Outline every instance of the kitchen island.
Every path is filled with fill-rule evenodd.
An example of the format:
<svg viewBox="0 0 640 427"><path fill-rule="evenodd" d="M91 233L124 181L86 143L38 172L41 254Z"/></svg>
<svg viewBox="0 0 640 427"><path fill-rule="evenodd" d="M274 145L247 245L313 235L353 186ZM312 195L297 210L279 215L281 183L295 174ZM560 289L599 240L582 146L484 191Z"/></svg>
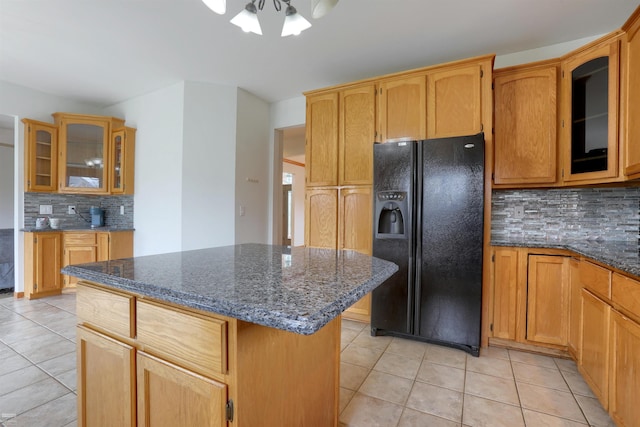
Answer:
<svg viewBox="0 0 640 427"><path fill-rule="evenodd" d="M80 425L290 426L336 426L338 421L340 339L340 313L383 282L398 269L395 264L354 252L251 244L141 257L64 267L63 273L81 278L77 291L78 336L78 420Z"/></svg>

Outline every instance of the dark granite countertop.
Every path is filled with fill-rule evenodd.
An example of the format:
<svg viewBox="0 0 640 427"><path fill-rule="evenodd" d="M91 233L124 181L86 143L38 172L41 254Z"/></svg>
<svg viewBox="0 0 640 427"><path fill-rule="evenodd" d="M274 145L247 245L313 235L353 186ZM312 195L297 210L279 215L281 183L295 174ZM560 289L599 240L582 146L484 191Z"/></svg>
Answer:
<svg viewBox="0 0 640 427"><path fill-rule="evenodd" d="M524 239L491 239L491 245L496 246L563 249L571 251L583 256L615 268L625 273L635 276L640 276L640 247L638 241L601 241L589 240L575 241Z"/></svg>
<svg viewBox="0 0 640 427"><path fill-rule="evenodd" d="M258 244L242 244L223 247L146 256L64 267L63 273L138 295L215 313L262 325L307 335L314 333L391 276L398 268L396 264L352 251L338 251L326 249L296 248Z"/></svg>
<svg viewBox="0 0 640 427"><path fill-rule="evenodd" d="M107 226L92 228L88 226L86 227L63 227L56 229L49 227L44 228L28 227L19 230L25 232L53 232L76 231L83 231L90 232L88 231L101 232L129 231L134 231L134 228L118 227L113 227Z"/></svg>

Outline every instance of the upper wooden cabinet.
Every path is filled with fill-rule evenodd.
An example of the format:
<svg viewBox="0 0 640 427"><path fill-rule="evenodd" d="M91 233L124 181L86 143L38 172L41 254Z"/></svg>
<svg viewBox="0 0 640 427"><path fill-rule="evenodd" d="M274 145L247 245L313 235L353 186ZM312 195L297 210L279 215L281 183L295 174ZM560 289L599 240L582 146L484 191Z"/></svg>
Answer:
<svg viewBox="0 0 640 427"><path fill-rule="evenodd" d="M53 113L54 125L23 118L25 125L25 190L32 191L85 194L134 194L134 167L135 129L124 126L124 120L118 118L67 113Z"/></svg>
<svg viewBox="0 0 640 427"><path fill-rule="evenodd" d="M388 142L404 140L422 140L427 138L426 123L427 94L426 87L426 78L424 74L386 79L379 82L379 95L378 112L379 142Z"/></svg>
<svg viewBox="0 0 640 427"><path fill-rule="evenodd" d="M640 104L638 101L640 98L640 9L639 7L623 27L627 34L627 38L624 46L626 49L626 56L623 62L622 72L626 88L623 92L623 104L625 108L625 119L623 123L625 147L624 154L624 174L631 179L635 179L640 178L640 136Z"/></svg>
<svg viewBox="0 0 640 427"><path fill-rule="evenodd" d="M113 130L111 142L110 156L109 191L113 194L134 194L134 167L135 145L135 129L129 127Z"/></svg>
<svg viewBox="0 0 640 427"><path fill-rule="evenodd" d="M494 122L495 130L494 183L508 185L553 184L557 182L557 111L558 63L517 67L496 71L494 75Z"/></svg>
<svg viewBox="0 0 640 427"><path fill-rule="evenodd" d="M376 88L373 83L343 90L339 94L339 175L338 179L339 185L372 185L373 171L373 146L375 138L375 96Z"/></svg>
<svg viewBox="0 0 640 427"><path fill-rule="evenodd" d="M481 94L482 90L481 80L485 74L480 63L468 65L449 67L442 70L431 72L427 74L427 139L456 136L473 135L483 131Z"/></svg>
<svg viewBox="0 0 640 427"><path fill-rule="evenodd" d="M562 124L561 135L563 150L563 181L568 182L606 182L618 177L619 143L618 115L619 109L619 59L620 45L619 36L605 40L567 57L562 64L562 97L561 120Z"/></svg>
<svg viewBox="0 0 640 427"><path fill-rule="evenodd" d="M25 187L26 191L35 192L50 192L55 191L57 184L57 127L50 124L28 119L22 119L25 126Z"/></svg>
<svg viewBox="0 0 640 427"><path fill-rule="evenodd" d="M306 153L305 157L306 167L306 186L326 186L337 185L338 177L338 92L333 92L307 97L306 106Z"/></svg>

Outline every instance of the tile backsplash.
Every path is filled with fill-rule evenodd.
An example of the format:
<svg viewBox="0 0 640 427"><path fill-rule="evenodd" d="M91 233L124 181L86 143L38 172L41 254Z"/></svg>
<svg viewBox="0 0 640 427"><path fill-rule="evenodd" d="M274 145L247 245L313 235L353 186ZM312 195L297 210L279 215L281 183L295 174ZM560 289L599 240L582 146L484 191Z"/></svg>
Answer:
<svg viewBox="0 0 640 427"><path fill-rule="evenodd" d="M492 226L491 235L492 239L524 238L554 240L573 240L577 239L619 241L638 241L640 229L640 188L628 188L583 188L559 189L494 190L492 196ZM519 218L516 214L519 209L523 210L523 217Z"/></svg>
<svg viewBox="0 0 640 427"><path fill-rule="evenodd" d="M105 210L105 226L123 228L133 228L134 206L133 195L105 196L39 193L25 192L24 197L24 227L35 227L35 220L39 217L52 217L61 219L61 228L86 227L90 225L90 219L89 208L93 206L100 207ZM39 205L53 205L53 215L39 215ZM69 205L75 205L80 215L67 214ZM124 215L120 214L120 206L124 206ZM82 217L87 218L89 222L85 221Z"/></svg>

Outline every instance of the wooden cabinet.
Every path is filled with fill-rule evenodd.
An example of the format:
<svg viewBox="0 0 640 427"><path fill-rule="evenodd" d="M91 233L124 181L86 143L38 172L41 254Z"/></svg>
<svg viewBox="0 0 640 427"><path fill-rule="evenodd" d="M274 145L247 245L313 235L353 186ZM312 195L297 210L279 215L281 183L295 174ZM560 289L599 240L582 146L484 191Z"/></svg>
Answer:
<svg viewBox="0 0 640 427"><path fill-rule="evenodd" d="M611 371L609 385L609 412L613 420L620 426L636 427L640 426L640 386L640 325L615 310L611 310L610 349Z"/></svg>
<svg viewBox="0 0 640 427"><path fill-rule="evenodd" d="M562 107L561 112L562 122L561 137L563 149L563 181L568 182L604 182L612 180L618 176L619 144L618 114L619 110L619 55L620 47L619 36L598 43L568 57L562 63Z"/></svg>
<svg viewBox="0 0 640 427"><path fill-rule="evenodd" d="M307 336L241 321L236 319L174 306L107 289L97 284L80 282L77 289L78 337L78 422L80 426L103 427L135 425L172 426L216 426L335 425L338 419L339 385L340 318L333 320L319 331Z"/></svg>
<svg viewBox="0 0 640 427"><path fill-rule="evenodd" d="M527 320L527 341L563 346L567 345L569 306L569 258L564 256L529 255L528 271Z"/></svg>
<svg viewBox="0 0 640 427"><path fill-rule="evenodd" d="M493 256L493 319L491 328L494 337L511 340L516 340L517 314L518 272L518 257L519 250L515 248L495 248Z"/></svg>
<svg viewBox="0 0 640 427"><path fill-rule="evenodd" d="M133 347L108 336L89 329L83 326L77 326L77 332L78 418L78 426L136 426L135 377L135 351Z"/></svg>
<svg viewBox="0 0 640 427"><path fill-rule="evenodd" d="M339 174L338 181L339 185L371 185L373 177L373 146L375 139L375 93L376 89L374 84L362 85L340 91L339 98Z"/></svg>
<svg viewBox="0 0 640 427"><path fill-rule="evenodd" d="M448 67L428 73L427 78L427 139L457 136L472 135L482 132L482 88L481 81L485 73L481 64L476 64ZM487 63L487 68L491 70L491 65Z"/></svg>
<svg viewBox="0 0 640 427"><path fill-rule="evenodd" d="M337 249L338 237L338 189L307 189L305 203L305 245L311 247L315 247Z"/></svg>
<svg viewBox="0 0 640 427"><path fill-rule="evenodd" d="M29 299L42 297L60 293L61 287L61 250L62 246L61 239L61 233L55 232L30 233L26 232L24 241L25 245L24 285L25 296Z"/></svg>
<svg viewBox="0 0 640 427"><path fill-rule="evenodd" d="M129 231L112 231L110 232L99 232L96 234L97 240L97 261L113 260L123 258L128 258L133 256L133 232Z"/></svg>
<svg viewBox="0 0 640 427"><path fill-rule="evenodd" d="M491 297L491 304L493 315L491 326L493 332L490 341L503 345L525 348L546 348L548 352L566 350L569 328L569 257L564 255L564 251L550 250L531 250L527 248L515 248L501 247L493 249L493 289Z"/></svg>
<svg viewBox="0 0 640 427"><path fill-rule="evenodd" d="M578 361L578 369L602 404L604 409L608 410L608 385L609 363L609 326L610 306L587 290L583 289L582 293L581 344L580 359Z"/></svg>
<svg viewBox="0 0 640 427"><path fill-rule="evenodd" d="M497 70L494 75L494 118L495 134L494 183L500 185L553 184L557 182L557 113L558 63L546 63L542 65L529 65L525 67L515 67L503 70Z"/></svg>
<svg viewBox="0 0 640 427"><path fill-rule="evenodd" d="M109 177L109 192L112 194L126 194L130 195L134 193L134 167L135 145L135 129L128 127L113 130L111 137L109 164L110 171L108 175Z"/></svg>
<svg viewBox="0 0 640 427"><path fill-rule="evenodd" d="M57 142L57 127L50 124L28 119L22 119L25 126L25 190L31 192L53 192L57 187L57 159L58 155Z"/></svg>
<svg viewBox="0 0 640 427"><path fill-rule="evenodd" d="M622 29L626 31L627 38L624 44L626 55L623 62L622 73L624 77L623 103L625 112L623 123L624 134L623 139L625 148L624 165L624 173L630 179L636 179L640 177L640 145L636 142L640 140L640 105L637 101L640 97L640 8L638 8L625 24Z"/></svg>
<svg viewBox="0 0 640 427"><path fill-rule="evenodd" d="M63 267L74 264L79 264L95 262L98 260L97 256L98 250L96 232L65 232L63 235ZM74 287L79 279L72 276L64 275L63 282L64 287Z"/></svg>
<svg viewBox="0 0 640 427"><path fill-rule="evenodd" d="M27 191L53 192L83 194L134 194L135 129L124 126L124 120L112 117L64 113L53 113L54 125L29 119L23 119L25 126L25 187Z"/></svg>
<svg viewBox="0 0 640 427"><path fill-rule="evenodd" d="M90 116L60 113L54 113L53 116L56 124L59 128L59 142L60 158L58 175L59 179L58 192L107 193L109 188L106 178L109 165L109 149L111 130L111 122L110 118L99 116Z"/></svg>
<svg viewBox="0 0 640 427"><path fill-rule="evenodd" d="M306 186L328 186L337 185L338 179L338 92L331 92L307 97L306 106L306 153L305 157L306 167Z"/></svg>
<svg viewBox="0 0 640 427"><path fill-rule="evenodd" d="M582 311L582 298L581 293L583 286L580 277L580 270L581 262L573 257L570 261L570 289L569 312L569 323L568 346L568 351L574 359L579 360L580 354L580 343Z"/></svg>
<svg viewBox="0 0 640 427"><path fill-rule="evenodd" d="M427 102L426 77L423 73L419 75L386 79L379 82L378 125L379 142L388 142L404 140L421 140L427 138L426 121Z"/></svg>
<svg viewBox="0 0 640 427"><path fill-rule="evenodd" d="M138 426L164 426L169 427L181 425L216 427L227 426L226 411L227 394L225 385L187 370L143 352L137 352L137 359Z"/></svg>

